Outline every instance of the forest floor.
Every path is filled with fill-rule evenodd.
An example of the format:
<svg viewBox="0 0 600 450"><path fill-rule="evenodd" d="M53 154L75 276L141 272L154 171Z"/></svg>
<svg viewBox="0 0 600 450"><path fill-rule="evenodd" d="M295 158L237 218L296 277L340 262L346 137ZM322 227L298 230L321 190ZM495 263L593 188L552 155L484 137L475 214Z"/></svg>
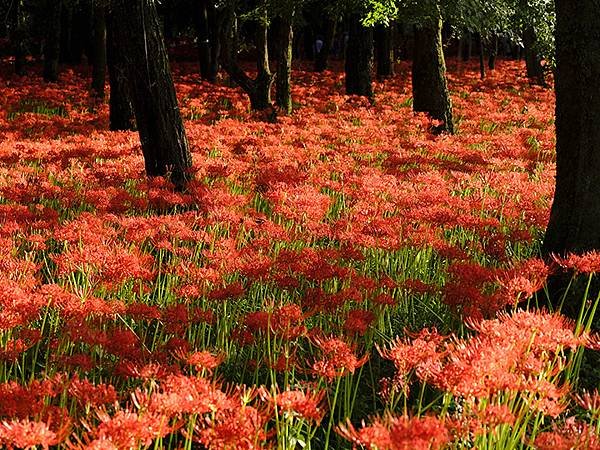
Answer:
<svg viewBox="0 0 600 450"><path fill-rule="evenodd" d="M294 114L269 124L248 110L248 103L239 89L199 82L194 64L175 64L175 82L194 161L194 179L186 193L176 193L164 179L146 179L137 132L108 132L108 105L90 100L88 68L76 67L63 71L58 84L44 84L36 71L25 78L13 77L4 61L0 89L0 441L4 446L56 445L66 448L349 448L356 444L380 449L419 448L560 448L597 443L600 398L595 394L576 395L583 347L598 347L597 339L587 332L590 316L583 316L576 325L559 315L526 309L552 269L538 258L540 240L547 222L554 184L554 92L528 85L520 62L503 61L481 82L476 66L449 62L449 78L457 135L431 135L429 118L411 111L410 66L400 63L395 78L375 84L376 104L343 94L343 72L317 74L299 69L293 72ZM580 261L556 261L583 271Z"/></svg>

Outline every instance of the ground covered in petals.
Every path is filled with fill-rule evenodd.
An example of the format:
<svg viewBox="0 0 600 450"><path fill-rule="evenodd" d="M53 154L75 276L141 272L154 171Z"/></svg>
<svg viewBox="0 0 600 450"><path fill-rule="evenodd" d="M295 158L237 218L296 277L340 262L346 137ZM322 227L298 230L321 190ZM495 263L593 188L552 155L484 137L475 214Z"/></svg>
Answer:
<svg viewBox="0 0 600 450"><path fill-rule="evenodd" d="M216 86L199 82L193 65L174 66L176 86L194 161L194 180L185 193L176 193L165 180L145 178L137 133L108 131L108 105L89 100L87 69L79 66L62 74L58 84L44 84L38 76L14 77L5 61L0 92L0 442L4 447L117 448L280 448L339 449L357 447L384 449L435 448L598 448L600 400L594 392L574 394L582 347L598 348L598 338L559 315L525 310L552 270L537 257L553 194L554 172L553 92L528 85L519 62L505 61L482 82L473 66L449 63L449 80L457 126L456 136L431 135L429 118L411 113L410 66L401 65L395 78L375 85L376 103L343 95L343 74L332 70L319 75L299 69L294 72L295 113L269 124L250 112L242 92L222 81Z"/></svg>

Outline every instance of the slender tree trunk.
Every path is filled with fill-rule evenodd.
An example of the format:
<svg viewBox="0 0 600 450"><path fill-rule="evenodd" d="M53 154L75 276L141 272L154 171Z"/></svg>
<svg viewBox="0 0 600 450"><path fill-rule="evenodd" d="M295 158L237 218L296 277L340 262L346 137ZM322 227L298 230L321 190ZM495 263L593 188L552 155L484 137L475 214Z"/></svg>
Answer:
<svg viewBox="0 0 600 450"><path fill-rule="evenodd" d="M93 20L93 13L92 0L79 0L73 10L72 28L71 35L71 59L73 63L81 63L84 52L89 59L92 52L90 48L91 35L90 31L94 29Z"/></svg>
<svg viewBox="0 0 600 450"><path fill-rule="evenodd" d="M439 18L415 30L415 47L412 71L413 109L417 112L426 112L434 119L442 121L441 126L435 127L435 131L454 133L454 128L452 114L452 108L446 81L446 72L441 35L442 22Z"/></svg>
<svg viewBox="0 0 600 450"><path fill-rule="evenodd" d="M210 27L210 65L208 79L212 83L216 82L219 70L219 65L221 46L221 42L220 38L221 34L221 29L223 25L223 15L211 4L208 10L208 16Z"/></svg>
<svg viewBox="0 0 600 450"><path fill-rule="evenodd" d="M489 52L488 65L489 70L495 70L495 65L498 52L498 37L499 36L495 35L494 36L491 43Z"/></svg>
<svg viewBox="0 0 600 450"><path fill-rule="evenodd" d="M105 85L107 58L106 41L106 6L103 0L97 0L94 9L94 58L92 76L92 90L96 98L103 99L105 94Z"/></svg>
<svg viewBox="0 0 600 450"><path fill-rule="evenodd" d="M62 2L61 18L60 39L60 50L59 63L72 63L73 61L72 46L71 48L72 41L73 19L73 5L68 2Z"/></svg>
<svg viewBox="0 0 600 450"><path fill-rule="evenodd" d="M216 80L211 80L211 43L210 36L209 13L209 0L200 0L199 5L198 18L198 22L197 26L198 30L198 45L200 69L200 75L203 80L214 82Z"/></svg>
<svg viewBox="0 0 600 450"><path fill-rule="evenodd" d="M327 17L325 24L325 32L324 36L323 45L320 52L316 54L314 70L317 72L321 72L325 71L328 67L328 61L333 47L336 31L338 21L336 16L335 18Z"/></svg>
<svg viewBox="0 0 600 450"><path fill-rule="evenodd" d="M536 38L535 31L532 26L527 26L523 32L523 42L525 50L525 57L527 76L532 83L541 85L542 86L546 86L544 71L538 54L535 48Z"/></svg>
<svg viewBox="0 0 600 450"><path fill-rule="evenodd" d="M14 68L17 75L25 75L26 71L26 36L27 34L25 26L25 12L23 9L23 0L13 0L12 12L13 26L11 37L12 45L15 58Z"/></svg>
<svg viewBox="0 0 600 450"><path fill-rule="evenodd" d="M387 25L389 26L379 25L376 29L377 73L377 77L382 79L394 76L394 57L393 34L393 24Z"/></svg>
<svg viewBox="0 0 600 450"><path fill-rule="evenodd" d="M123 61L119 61L120 56L117 42L115 42L112 22L113 18L113 14L108 14L107 19L107 62L110 88L109 109L109 114L110 130L116 131L135 130L135 125L134 114L128 91L126 75Z"/></svg>
<svg viewBox="0 0 600 450"><path fill-rule="evenodd" d="M278 107L286 114L291 114L292 110L291 83L292 58L293 42L293 18L294 12L293 10L282 18L280 31L279 48L278 63L276 81L276 102Z"/></svg>
<svg viewBox="0 0 600 450"><path fill-rule="evenodd" d="M167 55L154 0L113 0L112 23L116 48L118 52L118 61L122 61L134 110L145 162L147 176L164 176L170 174L171 180L178 189L183 189L190 177L191 157L186 136L178 106Z"/></svg>
<svg viewBox="0 0 600 450"><path fill-rule="evenodd" d="M364 27L361 22L361 17L357 14L353 14L349 19L349 39L346 54L345 69L346 91L347 95L358 95L365 96L372 99L373 97L371 74L373 62L373 27Z"/></svg>
<svg viewBox="0 0 600 450"><path fill-rule="evenodd" d="M45 81L54 82L58 81L58 69L60 53L61 23L61 10L62 0L47 0L46 6L47 18L47 25L44 46L44 68L43 75Z"/></svg>
<svg viewBox="0 0 600 450"><path fill-rule="evenodd" d="M234 10L230 7L225 13L226 17L222 28L224 33L221 38L222 42L222 56L223 66L232 81L239 85L249 97L252 110L263 111L269 111L271 121L275 116L275 111L272 104L271 97L271 87L274 81L274 77L270 70L269 64L268 45L268 26L266 20L261 20L257 28L256 38L257 60L257 65L258 73L256 79L251 78L241 69L236 60L237 48L237 18Z"/></svg>
<svg viewBox="0 0 600 450"><path fill-rule="evenodd" d="M480 77L482 80L485 79L485 67L484 56L485 58L484 51L484 44L483 39L480 33L477 33L477 41L479 49L479 59L480 73Z"/></svg>

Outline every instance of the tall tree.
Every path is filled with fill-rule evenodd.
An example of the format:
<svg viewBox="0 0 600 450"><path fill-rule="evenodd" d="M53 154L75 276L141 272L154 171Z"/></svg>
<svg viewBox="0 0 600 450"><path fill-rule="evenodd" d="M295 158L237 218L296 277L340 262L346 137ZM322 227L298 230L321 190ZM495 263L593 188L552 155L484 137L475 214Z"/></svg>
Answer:
<svg viewBox="0 0 600 450"><path fill-rule="evenodd" d="M350 95L360 95L373 99L372 79L371 75L373 63L373 27L369 26L364 26L362 22L362 17L360 13L356 12L350 14L348 21L349 31L349 37L347 47L345 66L345 71L346 93Z"/></svg>
<svg viewBox="0 0 600 450"><path fill-rule="evenodd" d="M94 53L92 77L92 91L97 98L104 99L105 85L107 59L106 36L106 10L107 6L104 0L95 0L94 7Z"/></svg>
<svg viewBox="0 0 600 450"><path fill-rule="evenodd" d="M15 59L14 66L16 75L24 75L26 71L25 67L26 63L26 53L27 55L26 44L27 33L26 26L26 15L23 6L23 0L13 0L11 5L12 21L11 40Z"/></svg>
<svg viewBox="0 0 600 450"><path fill-rule="evenodd" d="M338 18L332 13L327 13L325 20L323 45L320 51L315 55L315 72L322 72L328 68L329 58L333 47L337 26Z"/></svg>
<svg viewBox="0 0 600 450"><path fill-rule="evenodd" d="M451 103L446 80L446 72L441 33L442 27L442 21L439 17L423 23L420 27L415 27L415 40L412 72L413 109L417 112L426 112L434 119L441 121L440 125L434 127L436 132L454 132L454 128Z"/></svg>
<svg viewBox="0 0 600 450"><path fill-rule="evenodd" d="M394 46L393 42L394 32L394 22L387 25L379 24L376 28L376 33L375 37L376 45L377 77L381 79L390 77L394 75Z"/></svg>
<svg viewBox="0 0 600 450"><path fill-rule="evenodd" d="M600 30L600 2L596 0L556 0L556 65L555 76L556 110L556 190L542 250L547 255L553 254L564 255L570 252L579 253L591 250L600 250L600 135Z"/></svg>
<svg viewBox="0 0 600 450"><path fill-rule="evenodd" d="M257 67L257 75L253 80L239 65L237 60L238 46L238 17L236 9L236 1L228 2L225 12L225 20L222 28L223 32L221 38L222 44L222 64L229 77L246 92L249 97L252 109L260 111L267 110L274 114L273 104L271 98L271 89L274 79L274 74L270 71L268 40L268 26L267 3L263 0L254 12L256 29L255 40Z"/></svg>
<svg viewBox="0 0 600 450"><path fill-rule="evenodd" d="M190 177L191 157L186 136L178 106L167 55L154 0L113 0L111 24L119 60L123 62L123 67L128 83L129 92L132 102L144 157L147 176L161 176L170 175L171 180L178 189L183 189Z"/></svg>
<svg viewBox="0 0 600 450"><path fill-rule="evenodd" d="M62 0L46 0L45 6L46 10L46 30L44 44L44 67L43 74L44 80L55 83L58 79L58 69L60 53L61 21Z"/></svg>
<svg viewBox="0 0 600 450"><path fill-rule="evenodd" d="M280 33L278 47L278 63L276 75L276 105L286 114L290 114L292 110L291 83L292 56L293 44L293 30L294 8L292 5L289 9L281 14L280 27Z"/></svg>
<svg viewBox="0 0 600 450"><path fill-rule="evenodd" d="M201 79L214 83L216 80L218 69L216 71L214 66L218 66L218 53L215 54L219 46L217 25L215 5L208 0L199 0L198 5L197 18L196 23L198 39L198 46Z"/></svg>
<svg viewBox="0 0 600 450"><path fill-rule="evenodd" d="M111 12L106 15L107 40L106 38L108 76L110 88L109 107L109 124L110 130L116 131L135 130L135 122L133 109L128 91L127 81L123 59L119 51L119 44L115 40L112 21L114 16Z"/></svg>

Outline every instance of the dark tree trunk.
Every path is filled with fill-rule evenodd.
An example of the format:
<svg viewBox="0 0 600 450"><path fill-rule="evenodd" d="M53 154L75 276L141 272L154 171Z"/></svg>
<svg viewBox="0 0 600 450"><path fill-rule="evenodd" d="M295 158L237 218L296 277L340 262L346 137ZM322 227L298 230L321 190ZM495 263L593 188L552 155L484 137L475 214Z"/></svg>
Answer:
<svg viewBox="0 0 600 450"><path fill-rule="evenodd" d="M523 41L525 52L525 57L527 76L532 83L541 85L542 86L546 86L544 71L538 54L535 48L536 40L536 36L533 27L527 26L523 32Z"/></svg>
<svg viewBox="0 0 600 450"><path fill-rule="evenodd" d="M387 26L379 25L376 29L377 76L380 79L391 77L394 75L394 57L393 34L393 24Z"/></svg>
<svg viewBox="0 0 600 450"><path fill-rule="evenodd" d="M113 27L112 22L113 14L107 15L107 62L110 88L109 113L110 130L116 131L135 130L135 124L134 115L127 86L127 81L123 61L119 61L120 53L119 55L118 43L116 43L112 31Z"/></svg>
<svg viewBox="0 0 600 450"><path fill-rule="evenodd" d="M333 46L336 32L337 24L337 17L335 18L327 17L325 24L325 33L322 47L320 52L318 52L315 59L315 63L314 70L317 72L321 72L325 71L328 67L328 62Z"/></svg>
<svg viewBox="0 0 600 450"><path fill-rule="evenodd" d="M200 74L202 79L207 81L214 82L215 80L210 78L212 74L211 67L211 44L210 35L209 12L210 5L209 4L209 0L200 0L199 5L198 18L198 22L197 26L198 30L198 45L200 69Z"/></svg>
<svg viewBox="0 0 600 450"><path fill-rule="evenodd" d="M583 0L576 2L569 0L556 0L556 29L555 33L556 51L555 89L556 95L556 189L542 250L547 257L554 255L564 256L570 253L582 253L600 249L600 134L600 47L600 3L593 0ZM567 282L564 276L557 275L550 280L549 286L555 306ZM571 295L565 305L567 314L573 316L581 304L583 292L571 291ZM588 298L594 298L597 292L589 294Z"/></svg>
<svg viewBox="0 0 600 450"><path fill-rule="evenodd" d="M210 31L210 39L211 43L210 52L210 60L211 62L209 70L208 80L213 83L216 82L219 70L219 65L221 46L221 42L220 38L221 34L221 29L223 25L223 16L211 3L211 5L208 11L209 23L211 24Z"/></svg>
<svg viewBox="0 0 600 450"><path fill-rule="evenodd" d="M489 70L495 70L496 59L498 52L498 37L496 34L492 39L490 46L489 52L488 65Z"/></svg>
<svg viewBox="0 0 600 450"><path fill-rule="evenodd" d="M256 41L257 57L257 65L258 73L255 79L250 78L238 64L236 58L238 41L237 32L237 18L233 8L228 8L222 29L223 33L221 38L222 44L222 58L223 66L232 81L241 87L249 97L252 110L263 111L269 111L270 115L270 120L274 118L275 111L272 104L271 97L271 88L274 78L273 74L270 72L268 50L268 40L267 38L268 28L266 20L262 20L257 25Z"/></svg>
<svg viewBox="0 0 600 450"><path fill-rule="evenodd" d="M292 110L291 83L292 56L293 44L293 10L291 13L282 18L280 26L279 52L278 59L278 63L276 81L276 105L286 114L290 114Z"/></svg>
<svg viewBox="0 0 600 450"><path fill-rule="evenodd" d="M371 76L373 60L373 28L362 26L360 15L354 14L349 19L349 38L346 53L345 70L346 92L349 95L359 95L373 99L372 81Z"/></svg>
<svg viewBox="0 0 600 450"><path fill-rule="evenodd" d="M71 58L73 63L80 63L84 52L89 59L93 53L91 31L94 27L93 22L93 8L92 6L93 0L80 0L74 8L73 13L71 37Z"/></svg>
<svg viewBox="0 0 600 450"><path fill-rule="evenodd" d="M472 54L472 37L470 32L466 32L461 39L461 45L459 46L460 50L460 56L464 62L470 61Z"/></svg>
<svg viewBox="0 0 600 450"><path fill-rule="evenodd" d="M68 2L63 2L61 14L60 43L60 50L59 63L73 63L72 46L71 48L72 40L73 16L73 6Z"/></svg>
<svg viewBox="0 0 600 450"><path fill-rule="evenodd" d="M485 67L484 56L485 58L484 51L484 44L483 39L480 33L477 33L477 41L479 49L479 59L480 73L480 77L482 80L485 79Z"/></svg>
<svg viewBox="0 0 600 450"><path fill-rule="evenodd" d="M47 21L44 45L44 67L43 76L45 81L54 82L58 81L58 69L60 53L61 23L61 0L47 0L46 7Z"/></svg>
<svg viewBox="0 0 600 450"><path fill-rule="evenodd" d="M14 68L17 75L25 75L26 71L26 38L27 34L25 24L25 13L23 9L23 0L14 0L12 8L13 30L11 36L12 45L15 58Z"/></svg>
<svg viewBox="0 0 600 450"><path fill-rule="evenodd" d="M154 0L112 0L112 30L115 42L113 47L118 51L117 61L121 62L127 79L144 157L147 176L163 176L170 173L171 180L178 189L182 189L190 177L191 157L185 132L179 110L165 46L161 31Z"/></svg>
<svg viewBox="0 0 600 450"><path fill-rule="evenodd" d="M431 118L442 121L442 125L436 126L434 131L454 133L454 128L452 114L452 108L446 81L446 71L441 36L442 20L434 20L430 24L415 29L415 47L412 69L413 111L428 113Z"/></svg>
<svg viewBox="0 0 600 450"><path fill-rule="evenodd" d="M103 99L105 94L105 84L107 59L106 40L106 6L103 0L96 0L96 4L94 8L94 56L92 76L92 90L94 95L99 99Z"/></svg>

